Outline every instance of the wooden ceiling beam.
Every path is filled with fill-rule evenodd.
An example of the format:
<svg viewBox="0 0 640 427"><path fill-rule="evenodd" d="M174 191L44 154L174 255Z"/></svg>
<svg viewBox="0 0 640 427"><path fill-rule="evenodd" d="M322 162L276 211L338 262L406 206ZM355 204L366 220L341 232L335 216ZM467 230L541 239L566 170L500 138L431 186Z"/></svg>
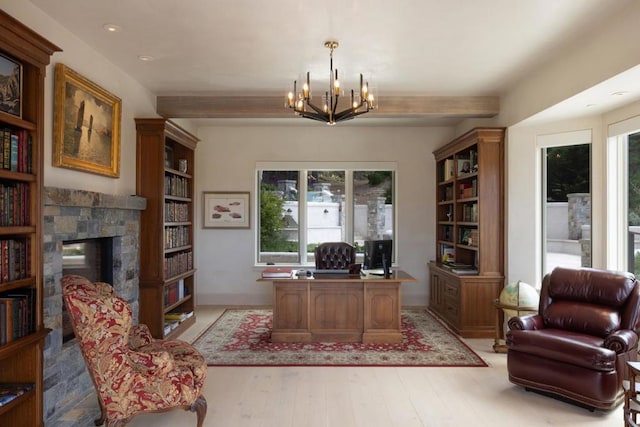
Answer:
<svg viewBox="0 0 640 427"><path fill-rule="evenodd" d="M158 96L156 109L159 115L166 118L288 118L293 116L293 111L284 106L284 96ZM379 107L367 116L388 118L421 117L435 116L439 117L482 118L495 117L499 112L499 97L495 96L385 96L379 98Z"/></svg>

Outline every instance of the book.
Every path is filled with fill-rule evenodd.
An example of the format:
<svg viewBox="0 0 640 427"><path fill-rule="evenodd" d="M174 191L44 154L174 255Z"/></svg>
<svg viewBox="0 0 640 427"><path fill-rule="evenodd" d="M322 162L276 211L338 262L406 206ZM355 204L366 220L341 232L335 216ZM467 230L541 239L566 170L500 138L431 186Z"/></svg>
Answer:
<svg viewBox="0 0 640 427"><path fill-rule="evenodd" d="M5 405L20 396L33 389L34 387L34 383L0 383L0 407Z"/></svg>
<svg viewBox="0 0 640 427"><path fill-rule="evenodd" d="M452 268L451 271L456 274L461 275L476 275L478 274L478 270L473 268Z"/></svg>
<svg viewBox="0 0 640 427"><path fill-rule="evenodd" d="M292 277L293 272L292 268L286 267L268 267L262 270L262 278L288 278Z"/></svg>
<svg viewBox="0 0 640 427"><path fill-rule="evenodd" d="M18 164L19 142L19 135L16 133L12 133L10 136L10 156L9 169L12 171L18 171Z"/></svg>
<svg viewBox="0 0 640 427"><path fill-rule="evenodd" d="M454 160L452 159L446 159L444 163L443 172L443 181L447 181L453 179L455 175Z"/></svg>

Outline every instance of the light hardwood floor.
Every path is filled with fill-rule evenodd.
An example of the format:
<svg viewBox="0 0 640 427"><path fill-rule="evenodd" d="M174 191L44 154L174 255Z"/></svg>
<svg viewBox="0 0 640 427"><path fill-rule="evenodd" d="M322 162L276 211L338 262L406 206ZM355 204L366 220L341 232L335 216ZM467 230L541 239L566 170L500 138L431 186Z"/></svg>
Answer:
<svg viewBox="0 0 640 427"><path fill-rule="evenodd" d="M509 383L506 370L506 355L494 353L491 347L493 341L486 339L468 339L467 343L489 364L489 368L425 368L299 367L210 367L205 388L208 410L204 426L219 427L352 427L485 426L489 427L510 426L524 427L584 425L594 427L623 425L621 407L609 412L593 412L522 389ZM195 414L183 411L173 411L160 414L146 414L135 417L128 426L134 427L195 426ZM224 310L218 307L198 307L196 325L185 332L181 338L190 342Z"/></svg>

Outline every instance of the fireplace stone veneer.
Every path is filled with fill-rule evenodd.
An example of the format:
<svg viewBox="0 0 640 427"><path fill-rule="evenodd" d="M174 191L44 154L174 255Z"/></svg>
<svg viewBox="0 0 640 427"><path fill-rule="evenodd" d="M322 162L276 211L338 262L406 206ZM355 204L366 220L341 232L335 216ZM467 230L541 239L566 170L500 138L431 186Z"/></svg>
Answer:
<svg viewBox="0 0 640 427"><path fill-rule="evenodd" d="M79 348L75 340L63 343L62 316L62 292L60 282L63 270L62 257L63 241L109 237L113 238L113 285L117 294L129 302L134 313L134 319L138 319L138 293L140 211L146 209L146 199L138 196L119 196L80 190L46 187L44 192L43 275L44 288L43 297L44 326L53 330L46 338L44 353L44 417L46 425L67 426L82 425L93 418L98 418L99 413L87 414L83 417L65 417L88 393L93 392L93 385Z"/></svg>

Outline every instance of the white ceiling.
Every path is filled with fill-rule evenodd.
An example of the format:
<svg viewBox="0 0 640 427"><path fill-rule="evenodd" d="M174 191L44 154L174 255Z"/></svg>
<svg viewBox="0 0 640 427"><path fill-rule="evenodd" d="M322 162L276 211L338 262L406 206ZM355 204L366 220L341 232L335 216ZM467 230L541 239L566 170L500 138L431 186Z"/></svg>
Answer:
<svg viewBox="0 0 640 427"><path fill-rule="evenodd" d="M340 70L345 88L354 87L357 74L362 72L376 89L380 100L386 95L499 96L529 72L580 39L593 27L635 0L395 0L326 0L322 1L270 0L30 0L37 6L157 95L282 95L307 71L311 72L312 84L328 85L329 52L323 45L325 40L334 39L341 43L334 55L334 66ZM115 24L122 30L111 34L103 29L103 24ZM144 62L137 59L141 55L153 56L154 61Z"/></svg>

